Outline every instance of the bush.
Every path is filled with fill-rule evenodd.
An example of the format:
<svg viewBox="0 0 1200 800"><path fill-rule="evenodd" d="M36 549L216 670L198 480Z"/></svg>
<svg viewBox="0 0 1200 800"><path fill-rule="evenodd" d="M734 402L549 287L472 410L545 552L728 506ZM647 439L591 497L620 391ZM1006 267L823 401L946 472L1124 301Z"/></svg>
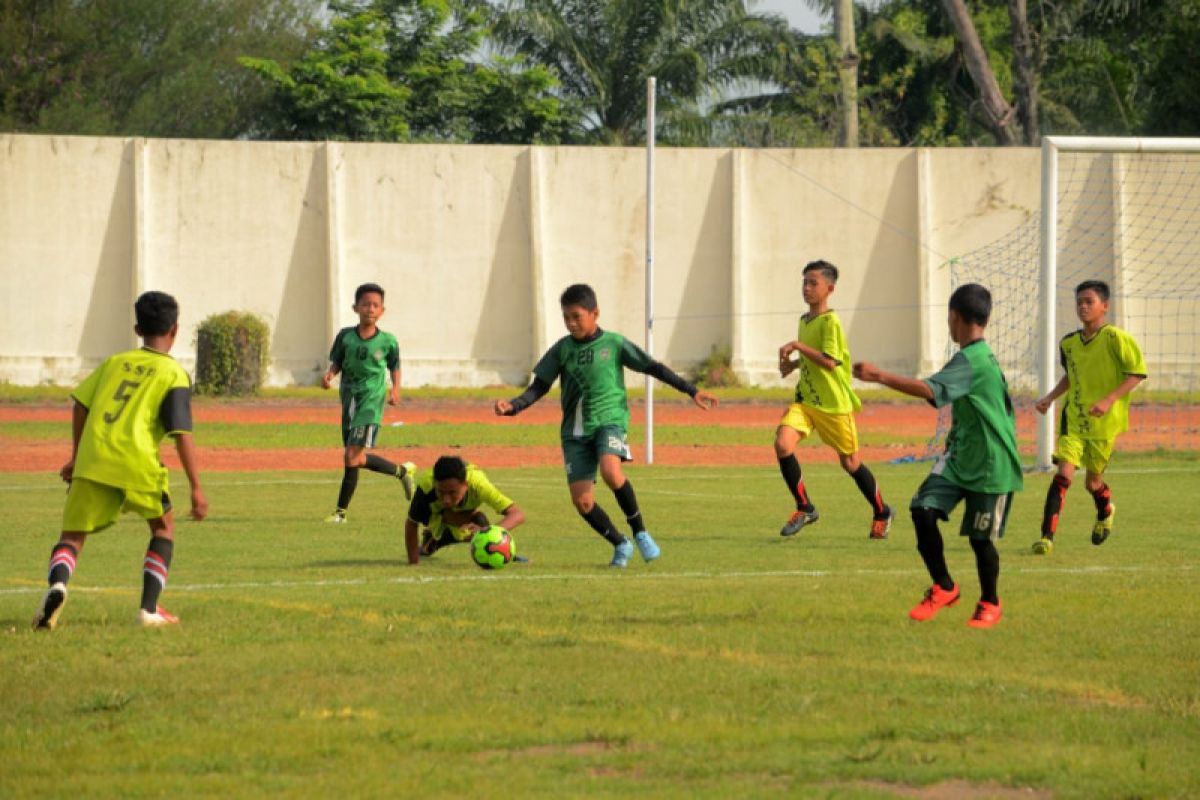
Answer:
<svg viewBox="0 0 1200 800"><path fill-rule="evenodd" d="M269 326L253 314L233 311L210 316L202 321L197 330L196 394L218 395L250 395L256 393L263 381L268 361Z"/></svg>
<svg viewBox="0 0 1200 800"><path fill-rule="evenodd" d="M732 357L731 347L725 347L719 348L714 344L708 357L698 364L692 375L692 382L702 388L736 387L741 385L741 381L731 367Z"/></svg>

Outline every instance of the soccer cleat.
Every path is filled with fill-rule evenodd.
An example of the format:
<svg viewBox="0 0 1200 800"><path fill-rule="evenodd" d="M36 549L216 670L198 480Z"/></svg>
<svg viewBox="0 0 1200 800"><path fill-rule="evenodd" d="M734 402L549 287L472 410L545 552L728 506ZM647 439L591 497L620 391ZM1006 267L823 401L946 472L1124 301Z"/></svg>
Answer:
<svg viewBox="0 0 1200 800"><path fill-rule="evenodd" d="M911 619L919 621L926 621L933 618L942 608L955 605L960 600L960 592L959 587L956 583L951 590L944 590L935 582L926 592L921 602L910 610L909 615Z"/></svg>
<svg viewBox="0 0 1200 800"><path fill-rule="evenodd" d="M648 562L657 559L661 553L660 549L648 532L642 531L634 535L634 537L637 547L643 560Z"/></svg>
<svg viewBox="0 0 1200 800"><path fill-rule="evenodd" d="M1108 539L1111 534L1113 521L1115 517L1115 505L1109 502L1108 515L1104 518L1096 521L1093 527L1091 538L1092 544L1098 546L1104 543Z"/></svg>
<svg viewBox="0 0 1200 800"><path fill-rule="evenodd" d="M529 563L530 561L529 557L518 555L512 555L512 563Z"/></svg>
<svg viewBox="0 0 1200 800"><path fill-rule="evenodd" d="M411 501L415 488L415 483L416 465L412 462L403 462L401 466L403 470L402 474L399 476L406 499Z"/></svg>
<svg viewBox="0 0 1200 800"><path fill-rule="evenodd" d="M819 518L819 514L815 507L810 511L796 510L785 524L780 531L780 536L787 537L793 536L800 532L801 529L816 522Z"/></svg>
<svg viewBox="0 0 1200 800"><path fill-rule="evenodd" d="M143 609L139 609L138 620L139 625L143 627L160 627L179 623L179 619L160 606L156 606L156 611L153 613L148 612Z"/></svg>
<svg viewBox="0 0 1200 800"><path fill-rule="evenodd" d="M972 616L968 621L968 626L975 628L989 628L995 625L1000 619L1002 614L999 602L995 604L979 601Z"/></svg>
<svg viewBox="0 0 1200 800"><path fill-rule="evenodd" d="M1046 555L1052 552L1054 544L1052 537L1043 537L1032 544L1032 553L1036 555Z"/></svg>
<svg viewBox="0 0 1200 800"><path fill-rule="evenodd" d="M613 557L610 563L610 567L625 568L629 563L633 554L633 544L627 540L615 546Z"/></svg>
<svg viewBox="0 0 1200 800"><path fill-rule="evenodd" d="M52 585L47 591L43 598L37 613L33 619L32 624L35 629L54 630L57 621L67 597L67 589L64 583L59 582Z"/></svg>
<svg viewBox="0 0 1200 800"><path fill-rule="evenodd" d="M337 509L323 520L327 523L341 524L346 522L346 515L344 511Z"/></svg>
<svg viewBox="0 0 1200 800"><path fill-rule="evenodd" d="M878 519L873 519L869 533L869 539L880 540L888 538L891 526L894 516L894 511L889 507L886 518Z"/></svg>

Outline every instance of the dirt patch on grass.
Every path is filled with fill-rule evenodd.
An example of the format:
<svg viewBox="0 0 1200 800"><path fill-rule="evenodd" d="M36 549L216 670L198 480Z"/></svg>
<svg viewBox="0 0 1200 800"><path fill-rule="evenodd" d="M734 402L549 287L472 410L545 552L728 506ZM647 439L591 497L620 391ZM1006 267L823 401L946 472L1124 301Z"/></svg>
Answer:
<svg viewBox="0 0 1200 800"><path fill-rule="evenodd" d="M848 784L850 788L856 787L901 798L917 798L921 800L1048 800L1054 796L1050 791L1029 787L1008 787L993 783L975 784L961 780L951 780L925 786L919 786L876 780L862 780ZM847 788L847 784L829 785L829 788Z"/></svg>

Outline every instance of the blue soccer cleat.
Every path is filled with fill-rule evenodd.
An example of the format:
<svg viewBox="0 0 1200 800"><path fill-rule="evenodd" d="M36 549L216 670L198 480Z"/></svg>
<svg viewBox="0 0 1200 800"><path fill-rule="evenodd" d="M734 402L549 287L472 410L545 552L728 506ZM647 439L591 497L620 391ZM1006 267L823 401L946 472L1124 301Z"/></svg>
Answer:
<svg viewBox="0 0 1200 800"><path fill-rule="evenodd" d="M642 531L636 534L634 538L641 556L645 562L649 562L658 558L661 554L661 550L647 531Z"/></svg>
<svg viewBox="0 0 1200 800"><path fill-rule="evenodd" d="M625 568L631 560L633 553L633 545L627 540L615 546L613 557L610 563L610 567Z"/></svg>

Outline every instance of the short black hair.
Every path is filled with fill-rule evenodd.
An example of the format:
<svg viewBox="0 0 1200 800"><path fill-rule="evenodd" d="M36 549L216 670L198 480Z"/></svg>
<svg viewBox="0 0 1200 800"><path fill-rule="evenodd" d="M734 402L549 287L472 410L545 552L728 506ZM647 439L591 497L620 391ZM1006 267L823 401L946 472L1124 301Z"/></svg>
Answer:
<svg viewBox="0 0 1200 800"><path fill-rule="evenodd" d="M992 306L992 301L990 291L980 284L971 283L962 285L952 293L949 302L949 309L958 313L964 322L986 326L989 318Z"/></svg>
<svg viewBox="0 0 1200 800"><path fill-rule="evenodd" d="M563 291L560 297L560 305L564 308L570 306L579 306L588 311L594 311L598 306L597 298L593 288L586 284L573 284Z"/></svg>
<svg viewBox="0 0 1200 800"><path fill-rule="evenodd" d="M467 467L463 459L457 456L446 455L438 458L433 467L433 477L435 482L449 479L466 480Z"/></svg>
<svg viewBox="0 0 1200 800"><path fill-rule="evenodd" d="M820 271L823 276L832 284L836 284L838 277L838 269L832 264L824 260L814 260L805 265L801 274L806 274L811 271Z"/></svg>
<svg viewBox="0 0 1200 800"><path fill-rule="evenodd" d="M177 322L179 309L177 301L171 295L158 291L147 291L139 296L135 303L135 314L137 326L142 336L157 336L167 334Z"/></svg>
<svg viewBox="0 0 1200 800"><path fill-rule="evenodd" d="M364 283L357 287L355 291L355 305L359 303L363 295L367 293L378 293L382 301L384 298L384 289L379 285L375 283Z"/></svg>
<svg viewBox="0 0 1200 800"><path fill-rule="evenodd" d="M1110 297L1110 288L1108 284L1099 280L1086 280L1079 284L1075 289L1075 296L1086 290L1091 290L1095 292L1103 302L1108 302Z"/></svg>

